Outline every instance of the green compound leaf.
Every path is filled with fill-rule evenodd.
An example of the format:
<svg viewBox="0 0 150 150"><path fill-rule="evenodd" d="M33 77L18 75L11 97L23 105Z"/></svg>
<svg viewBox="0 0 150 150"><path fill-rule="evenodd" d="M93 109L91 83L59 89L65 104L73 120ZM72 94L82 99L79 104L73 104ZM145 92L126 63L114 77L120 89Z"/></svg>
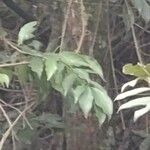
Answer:
<svg viewBox="0 0 150 150"><path fill-rule="evenodd" d="M85 61L88 65L87 66L93 71L97 74L104 80L104 78L102 68L99 64L94 58L84 55L82 56Z"/></svg>
<svg viewBox="0 0 150 150"><path fill-rule="evenodd" d="M57 62L58 58L56 54L52 54L48 56L45 62L45 69L47 77L47 80L50 80L51 78L57 70L58 69L57 64Z"/></svg>
<svg viewBox="0 0 150 150"><path fill-rule="evenodd" d="M128 87L133 87L137 84L140 79L141 78L137 78L133 80L125 83L121 88L121 92L125 92L123 91Z"/></svg>
<svg viewBox="0 0 150 150"><path fill-rule="evenodd" d="M36 25L37 25L37 21L34 21L30 22L24 25L20 30L18 36L18 45L24 44L23 43L23 42L32 38L35 36L33 33L37 28Z"/></svg>
<svg viewBox="0 0 150 150"><path fill-rule="evenodd" d="M91 81L88 73L84 70L79 68L75 68L74 70L73 68L73 71L79 78L87 81L88 82L90 82Z"/></svg>
<svg viewBox="0 0 150 150"><path fill-rule="evenodd" d="M103 114L104 112L108 117L110 119L113 112L113 106L112 101L106 92L100 90L96 88L91 88L92 90L93 95L95 102L95 104L103 110Z"/></svg>
<svg viewBox="0 0 150 150"><path fill-rule="evenodd" d="M76 87L73 91L74 99L74 103L76 104L78 102L79 98L84 91L85 89L85 85L80 85Z"/></svg>
<svg viewBox="0 0 150 150"><path fill-rule="evenodd" d="M5 74L0 73L0 84L3 86L7 85L5 86L8 87L9 87L9 81L10 83L9 78L9 76Z"/></svg>
<svg viewBox="0 0 150 150"><path fill-rule="evenodd" d="M91 111L93 104L93 96L90 88L88 87L86 87L84 93L83 91L83 95L82 93L81 96L79 98L79 105L84 114L84 117L87 118L89 114L90 110Z"/></svg>
<svg viewBox="0 0 150 150"><path fill-rule="evenodd" d="M103 79L104 79L102 69L98 62L93 58L85 55L82 55L71 52L69 52L65 51L67 52L62 52L60 55L60 60L66 64L71 66L82 67L87 67L83 69L88 69L88 72L97 74Z"/></svg>
<svg viewBox="0 0 150 150"><path fill-rule="evenodd" d="M65 97L70 89L71 89L76 78L74 74L70 74L66 76L63 81L62 84L64 91L64 92Z"/></svg>
<svg viewBox="0 0 150 150"><path fill-rule="evenodd" d="M126 104L123 104L120 106L118 111L125 109L126 109L139 106L145 106L145 107L140 109L136 111L135 110L134 117L134 121L138 120L137 119L145 114L150 111L150 97L143 97L139 98L131 100L130 101L125 103Z"/></svg>
<svg viewBox="0 0 150 150"><path fill-rule="evenodd" d="M37 74L40 79L43 71L44 65L42 58L37 57L33 57L30 62L29 66L30 66L32 71L36 73L37 73Z"/></svg>
<svg viewBox="0 0 150 150"><path fill-rule="evenodd" d="M65 51L61 53L60 56L60 60L66 64L72 66L80 67L81 66L87 66L87 64L80 55L73 52L71 52Z"/></svg>
<svg viewBox="0 0 150 150"><path fill-rule="evenodd" d="M115 99L115 100L119 100L129 97L134 96L141 93L145 92L150 91L150 88L148 87L142 87L140 88L135 88L132 90L127 91L122 93L118 95L117 96Z"/></svg>
<svg viewBox="0 0 150 150"><path fill-rule="evenodd" d="M64 79L65 74L64 71L65 73L65 68L64 64L58 62L57 64L57 68L58 67L56 72L55 73L55 74L52 79L51 82L51 86L62 94L64 94L64 90L62 84L62 83Z"/></svg>
<svg viewBox="0 0 150 150"><path fill-rule="evenodd" d="M99 123L99 126L101 126L104 122L106 119L106 114L103 113L102 109L95 105L94 110L95 110L95 114L98 119Z"/></svg>
<svg viewBox="0 0 150 150"><path fill-rule="evenodd" d="M139 63L135 65L131 64L127 64L124 66L123 67L123 73L129 75L131 75L142 78L145 77L149 77L150 75L150 64L144 65L143 65Z"/></svg>

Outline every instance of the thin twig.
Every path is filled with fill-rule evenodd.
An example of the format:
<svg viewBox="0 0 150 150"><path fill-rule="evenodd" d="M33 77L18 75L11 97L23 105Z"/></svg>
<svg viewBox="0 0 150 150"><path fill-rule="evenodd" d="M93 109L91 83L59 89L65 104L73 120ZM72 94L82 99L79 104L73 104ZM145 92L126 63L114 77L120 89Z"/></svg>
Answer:
<svg viewBox="0 0 150 150"><path fill-rule="evenodd" d="M141 29L145 32L150 34L150 31L145 29L145 28L136 23L133 24L135 25Z"/></svg>
<svg viewBox="0 0 150 150"><path fill-rule="evenodd" d="M38 52L37 54L35 50L34 53L25 51L23 51L16 46L14 46L16 45L8 40L9 39L4 38L4 40L7 44L20 53L29 55L33 56L40 57L44 58L44 56Z"/></svg>
<svg viewBox="0 0 150 150"><path fill-rule="evenodd" d="M19 103L15 103L11 104L14 106L18 106L23 105L27 102L17 102ZM30 100L29 102L34 102L34 100Z"/></svg>
<svg viewBox="0 0 150 150"><path fill-rule="evenodd" d="M1 87L0 87L0 90L7 92L13 92L18 93L22 93L22 90L17 90L8 88L10 89L7 88Z"/></svg>
<svg viewBox="0 0 150 150"><path fill-rule="evenodd" d="M0 103L0 108L3 114L7 121L10 127L12 124L10 120L9 117L6 112L1 105Z"/></svg>
<svg viewBox="0 0 150 150"><path fill-rule="evenodd" d="M146 43L146 44L139 45L139 48L145 47L150 45L150 43Z"/></svg>
<svg viewBox="0 0 150 150"><path fill-rule="evenodd" d="M7 130L3 135L3 136L0 142L0 150L2 150L3 146L9 135L13 128L19 120L24 113L30 108L31 108L33 104L29 105L31 106L27 106L29 107L27 108L20 114L18 116L15 120Z"/></svg>
<svg viewBox="0 0 150 150"><path fill-rule="evenodd" d="M23 87L23 83L20 82L20 84L21 84L24 97L25 101L25 108L29 107L28 106L28 103L29 99L28 98L28 94L25 90L24 85ZM23 126L25 127L25 122L23 122ZM25 113L24 116L25 118ZM23 119L23 121L24 121L24 120Z"/></svg>
<svg viewBox="0 0 150 150"><path fill-rule="evenodd" d="M15 110L20 114L21 114L21 111L17 108L7 103L0 99L0 103L1 102L6 106L11 108ZM21 117L23 117L27 124L30 128L31 129L33 130L33 128L26 117L24 115Z"/></svg>
<svg viewBox="0 0 150 150"><path fill-rule="evenodd" d="M25 61L21 61L23 62L13 63L0 64L0 68L7 67L9 67L21 65L29 64L29 62Z"/></svg>
<svg viewBox="0 0 150 150"><path fill-rule="evenodd" d="M6 112L1 105L0 103L0 108L3 114L7 121L10 127L12 125L11 121L9 117ZM15 139L14 138L16 134L15 134L14 130L10 131L12 132L13 146L14 146L13 149L15 149Z"/></svg>

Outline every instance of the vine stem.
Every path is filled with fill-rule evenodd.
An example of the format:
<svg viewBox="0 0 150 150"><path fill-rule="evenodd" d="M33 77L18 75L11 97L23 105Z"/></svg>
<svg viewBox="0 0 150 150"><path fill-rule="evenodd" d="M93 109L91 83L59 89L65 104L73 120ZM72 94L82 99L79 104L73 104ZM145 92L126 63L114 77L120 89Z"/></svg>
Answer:
<svg viewBox="0 0 150 150"><path fill-rule="evenodd" d="M88 18L85 12L85 7L83 1L84 0L80 0L81 15L82 29L81 35L78 46L76 50L76 53L79 53L83 43L86 32L87 20Z"/></svg>
<svg viewBox="0 0 150 150"><path fill-rule="evenodd" d="M61 40L60 47L60 51L64 50L63 49L63 47L65 36L67 26L67 22L69 17L70 10L73 0L68 0L67 10L65 16L63 25L62 30Z"/></svg>
<svg viewBox="0 0 150 150"><path fill-rule="evenodd" d="M110 57L112 72L113 79L115 90L117 91L115 91L117 95L119 94L118 92L117 79L116 81L115 69L113 61L113 56L112 52L111 39L110 31L109 16L109 8L110 10L109 5L109 0L107 0L107 29L108 35L107 33L108 42L108 46ZM126 128L124 118L122 111L120 111L120 116L122 124L122 127L124 131ZM120 108L121 104L120 101L118 101L118 105Z"/></svg>
<svg viewBox="0 0 150 150"><path fill-rule="evenodd" d="M144 63L142 59L142 56L141 56L138 44L135 32L134 26L132 25L131 24L131 28L134 42L135 46L136 53L139 61L141 64L145 64Z"/></svg>

